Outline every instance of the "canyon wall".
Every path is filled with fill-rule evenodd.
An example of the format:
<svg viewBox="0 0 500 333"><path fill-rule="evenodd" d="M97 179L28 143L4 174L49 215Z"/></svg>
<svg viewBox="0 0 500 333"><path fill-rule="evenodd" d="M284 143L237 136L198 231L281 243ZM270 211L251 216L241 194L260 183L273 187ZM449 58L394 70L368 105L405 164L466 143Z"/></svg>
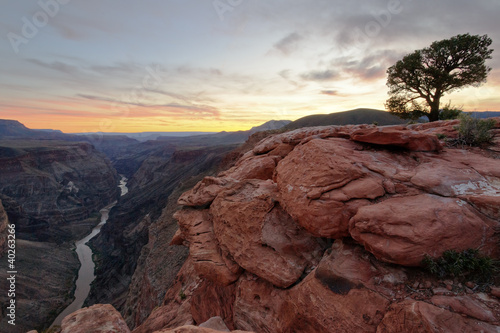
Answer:
<svg viewBox="0 0 500 333"><path fill-rule="evenodd" d="M171 216L177 208L175 202L180 193L192 186L205 175L214 174L221 160L234 146L206 148L176 151L171 158L155 155L148 158L130 181L129 193L123 197L111 212L109 220L99 235L91 241L97 261L96 277L87 304L110 303L122 312L129 323L133 325L136 317L144 319L162 300L166 290L187 257L187 249L180 247L168 248L168 243L177 228L176 222ZM136 301L142 306L135 306Z"/></svg>
<svg viewBox="0 0 500 333"><path fill-rule="evenodd" d="M73 222L86 219L101 208L115 200L118 195L117 181L119 176L104 156L88 143L74 143L59 141L41 140L37 141L3 140L0 144L0 197L11 222L16 224L18 236L25 239L60 242L71 239L71 232L65 230Z"/></svg>
<svg viewBox="0 0 500 333"><path fill-rule="evenodd" d="M7 234L8 232L7 227L9 223L7 215L2 204L2 202L0 199L0 258L6 253L7 249Z"/></svg>
<svg viewBox="0 0 500 333"><path fill-rule="evenodd" d="M1 236L5 235L4 223L7 216L10 223L15 224L16 248L15 269L18 273L16 279L16 326L8 325L5 315L0 322L0 331L23 332L33 328L44 329L54 320L58 313L72 302L72 296L80 263L74 250L73 241L84 237L98 222L98 213L100 209L117 199L119 192L117 185L118 176L107 158L87 143L47 140L17 140L0 140L0 200L6 211L0 209L0 226ZM6 256L0 262L0 289L7 290L6 286L9 268ZM5 293L0 296L0 304L3 315L9 300L8 295Z"/></svg>

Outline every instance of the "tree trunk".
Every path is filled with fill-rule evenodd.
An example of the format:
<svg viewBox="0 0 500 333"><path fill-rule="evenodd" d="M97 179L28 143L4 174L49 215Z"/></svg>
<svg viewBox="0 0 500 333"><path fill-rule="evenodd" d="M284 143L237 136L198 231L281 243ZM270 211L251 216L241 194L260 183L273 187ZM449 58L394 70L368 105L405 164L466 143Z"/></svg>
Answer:
<svg viewBox="0 0 500 333"><path fill-rule="evenodd" d="M438 121L439 119L439 115L440 111L439 107L440 103L439 99L435 99L429 106L431 107L430 112L427 116L430 122Z"/></svg>

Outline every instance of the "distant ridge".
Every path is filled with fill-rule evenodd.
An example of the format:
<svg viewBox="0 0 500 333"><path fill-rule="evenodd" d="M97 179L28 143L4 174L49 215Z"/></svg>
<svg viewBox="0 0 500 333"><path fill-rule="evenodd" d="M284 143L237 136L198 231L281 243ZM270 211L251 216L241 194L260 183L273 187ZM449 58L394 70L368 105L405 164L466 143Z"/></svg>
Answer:
<svg viewBox="0 0 500 333"><path fill-rule="evenodd" d="M474 117L481 118L500 117L500 111L484 111L482 112L475 111L471 112L467 112L467 113L471 113Z"/></svg>
<svg viewBox="0 0 500 333"><path fill-rule="evenodd" d="M307 116L296 120L284 127L290 130L305 127L319 126L336 125L363 124L371 124L375 122L379 125L394 125L407 123L402 119L385 111L373 109L367 109L361 108L347 111L328 114L320 114Z"/></svg>

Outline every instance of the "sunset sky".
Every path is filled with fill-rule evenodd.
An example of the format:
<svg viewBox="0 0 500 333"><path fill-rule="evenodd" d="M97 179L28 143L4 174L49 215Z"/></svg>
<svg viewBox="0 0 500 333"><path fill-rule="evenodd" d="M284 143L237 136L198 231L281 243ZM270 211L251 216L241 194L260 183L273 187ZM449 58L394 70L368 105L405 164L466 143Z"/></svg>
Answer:
<svg viewBox="0 0 500 333"><path fill-rule="evenodd" d="M3 0L0 15L0 119L17 119L30 128L52 128L68 132L211 131L244 130L272 119L296 119L310 114L338 112L361 107L382 109L387 96L386 69L406 54L429 45L434 41L465 33L488 35L493 39L493 59L487 62L493 69L485 85L445 96L442 100L472 111L500 111L500 5L498 0L350 0L171 0L143 1L121 0Z"/></svg>

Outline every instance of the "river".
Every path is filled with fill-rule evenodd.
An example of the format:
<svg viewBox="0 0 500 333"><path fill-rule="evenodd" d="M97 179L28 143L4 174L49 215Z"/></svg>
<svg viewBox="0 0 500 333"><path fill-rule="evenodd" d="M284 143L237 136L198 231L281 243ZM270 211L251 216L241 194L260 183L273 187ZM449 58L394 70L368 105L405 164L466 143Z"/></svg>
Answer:
<svg viewBox="0 0 500 333"><path fill-rule="evenodd" d="M100 210L101 216L100 223L95 227L93 229L89 235L75 242L76 252L81 265L79 270L74 297L76 298L69 306L62 311L54 321L51 326L60 325L64 317L76 311L82 307L90 291L91 285L95 278L94 272L95 266L92 257L93 253L90 247L86 245L88 241L97 235L100 231L102 226L106 223L109 216L109 212L117 202L115 202ZM122 176L119 185L122 196L129 192L126 185L127 179Z"/></svg>

